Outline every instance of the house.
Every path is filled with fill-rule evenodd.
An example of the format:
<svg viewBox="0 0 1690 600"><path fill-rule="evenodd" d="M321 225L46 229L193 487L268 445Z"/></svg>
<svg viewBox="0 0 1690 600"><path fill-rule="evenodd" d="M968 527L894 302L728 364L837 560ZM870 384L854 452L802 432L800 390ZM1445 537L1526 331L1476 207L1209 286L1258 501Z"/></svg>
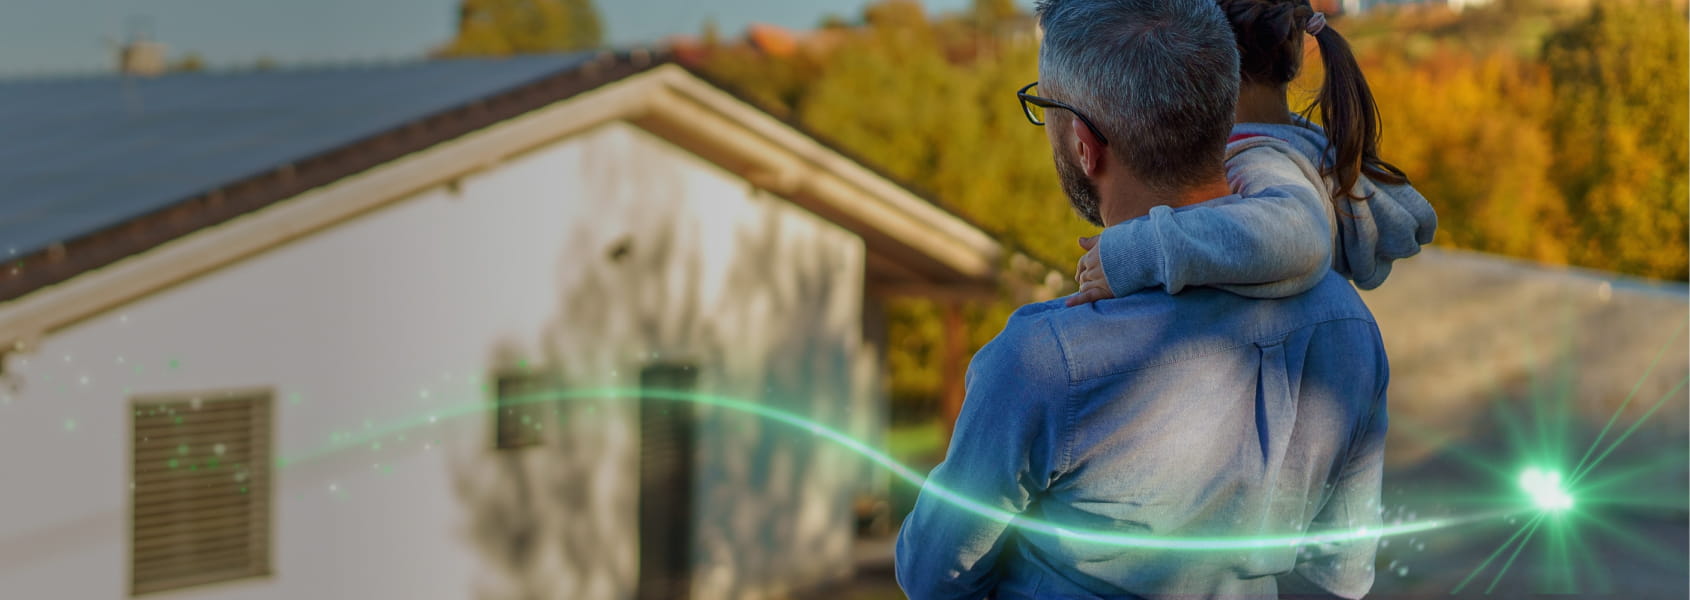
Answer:
<svg viewBox="0 0 1690 600"><path fill-rule="evenodd" d="M897 295L967 296L993 293L1002 250L981 230L850 157L659 57L634 51L245 73L18 80L0 84L0 251L8 258L0 275L0 598L80 598L751 598L801 595L849 575L854 499L886 482L865 460L807 429L743 412L747 404L783 412L874 445L885 430L882 301Z"/></svg>

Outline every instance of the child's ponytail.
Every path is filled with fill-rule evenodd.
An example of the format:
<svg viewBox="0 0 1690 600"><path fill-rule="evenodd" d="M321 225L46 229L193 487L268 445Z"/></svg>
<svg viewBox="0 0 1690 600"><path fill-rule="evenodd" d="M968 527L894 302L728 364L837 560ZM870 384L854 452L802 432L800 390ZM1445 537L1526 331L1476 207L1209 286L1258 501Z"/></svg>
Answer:
<svg viewBox="0 0 1690 600"><path fill-rule="evenodd" d="M1321 168L1338 183L1333 198L1350 198L1359 176L1365 175L1381 183L1392 184L1407 184L1407 178L1401 170L1379 158L1378 153L1381 125L1377 106L1366 81L1347 41L1336 31L1326 25L1324 15L1311 11L1304 28L1317 41L1325 72L1322 86L1311 110L1318 108L1335 161Z"/></svg>

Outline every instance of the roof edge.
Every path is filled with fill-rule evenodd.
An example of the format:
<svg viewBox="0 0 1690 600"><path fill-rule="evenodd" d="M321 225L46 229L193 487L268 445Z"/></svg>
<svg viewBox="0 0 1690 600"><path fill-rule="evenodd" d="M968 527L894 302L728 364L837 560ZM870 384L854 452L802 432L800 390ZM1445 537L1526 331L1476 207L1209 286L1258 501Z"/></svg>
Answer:
<svg viewBox="0 0 1690 600"><path fill-rule="evenodd" d="M25 349L46 334L157 290L166 288L426 189L486 168L516 154L607 121L623 120L644 128L663 121L683 122L699 109L720 127L737 125L752 136L730 136L781 149L763 163L809 165L778 180L821 181L826 188L806 187L788 192L825 198L833 206L870 205L871 209L896 212L894 222L907 230L896 237L945 275L935 281L974 283L994 280L1002 248L981 230L825 144L783 124L767 112L741 102L677 65L648 74L671 63L665 56L637 53L609 56L410 123L360 141L188 198L166 209L31 254L0 273L0 352ZM284 211L263 210L264 232L235 220L285 201ZM532 117L544 127L520 127L506 121ZM577 104L587 94L607 99ZM756 174L737 172L759 187ZM910 223L938 226L917 230ZM860 202L865 195L882 201ZM725 148L735 140L717 140Z"/></svg>
<svg viewBox="0 0 1690 600"><path fill-rule="evenodd" d="M529 83L427 116L333 149L242 178L214 185L211 189L182 199L164 208L9 260L0 271L0 305L38 290L151 249L204 228L210 227L444 142L604 85L666 64L667 57L646 52L615 54L607 52L583 65L564 69Z"/></svg>

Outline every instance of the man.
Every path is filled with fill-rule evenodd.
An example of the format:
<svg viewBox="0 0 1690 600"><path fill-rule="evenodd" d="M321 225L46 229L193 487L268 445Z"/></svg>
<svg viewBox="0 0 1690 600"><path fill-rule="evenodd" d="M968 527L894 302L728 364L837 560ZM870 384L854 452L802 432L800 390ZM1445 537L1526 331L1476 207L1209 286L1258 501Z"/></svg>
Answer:
<svg viewBox="0 0 1690 600"><path fill-rule="evenodd" d="M1022 307L970 364L965 401L946 459L934 470L897 540L897 579L913 600L1000 598L1274 597L1283 590L1359 598L1371 587L1375 540L1364 537L1378 523L1388 365L1373 318L1344 278L1330 272L1310 292L1288 298L1262 301L1207 288L1170 295L1157 289L1068 309L1059 300ZM1238 88L1238 60L1228 24L1212 0L1044 0L1038 10L1043 32L1039 85L1023 98L1040 107L1065 192L1082 216L1103 227L1145 218L1154 211L1222 207L1245 200L1229 188L1223 158ZM1244 195L1316 194L1306 179L1291 177L1240 184ZM1362 532L1358 539L1300 546L1283 540L1336 531Z"/></svg>

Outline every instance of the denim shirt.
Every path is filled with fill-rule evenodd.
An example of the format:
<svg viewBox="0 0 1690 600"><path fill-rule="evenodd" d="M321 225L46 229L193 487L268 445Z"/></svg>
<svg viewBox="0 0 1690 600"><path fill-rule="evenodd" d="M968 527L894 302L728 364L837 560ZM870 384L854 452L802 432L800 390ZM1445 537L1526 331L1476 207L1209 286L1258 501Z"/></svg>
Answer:
<svg viewBox="0 0 1690 600"><path fill-rule="evenodd" d="M1019 527L969 511L935 490L934 485L1003 513L1050 522L1068 529L1175 538L1283 535L1378 526L1388 365L1372 315L1344 278L1331 271L1308 293L1281 299L1252 299L1209 288L1193 288L1177 296L1155 289L1067 309L1060 300L1024 306L1013 315L1002 332L974 356L967 373L966 397L946 458L933 472L899 534L896 553L897 580L911 599L1128 598L1173 594L1186 598L1245 595L1273 597L1284 577L1354 599L1371 588L1376 541L1246 550L1160 550L1102 545Z"/></svg>

